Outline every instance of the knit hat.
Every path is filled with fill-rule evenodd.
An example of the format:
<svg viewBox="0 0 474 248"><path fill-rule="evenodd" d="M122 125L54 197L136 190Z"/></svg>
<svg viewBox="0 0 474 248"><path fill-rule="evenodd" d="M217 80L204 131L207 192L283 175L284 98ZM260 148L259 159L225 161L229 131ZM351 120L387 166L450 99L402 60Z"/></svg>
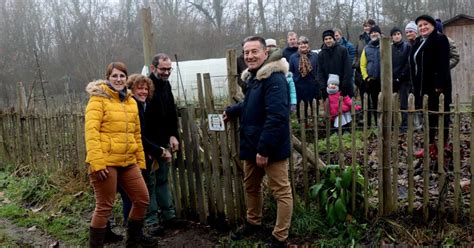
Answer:
<svg viewBox="0 0 474 248"><path fill-rule="evenodd" d="M326 36L331 36L335 41L335 34L333 30L327 30L322 33L322 37L323 41Z"/></svg>
<svg viewBox="0 0 474 248"><path fill-rule="evenodd" d="M434 20L436 21L436 25L435 27L437 31L437 32L442 33L443 33L443 25L441 20L439 19Z"/></svg>
<svg viewBox="0 0 474 248"><path fill-rule="evenodd" d="M277 47L277 44L275 39L267 39L265 40L267 48L269 46L273 46Z"/></svg>
<svg viewBox="0 0 474 248"><path fill-rule="evenodd" d="M410 21L406 26L405 28L405 32L409 31L416 32L414 33L418 34L418 29L416 23L414 21Z"/></svg>
<svg viewBox="0 0 474 248"><path fill-rule="evenodd" d="M339 76L336 74L329 74L327 85L327 89L326 90L329 95L337 93L339 90ZM329 85L336 85L336 87L331 87L330 89Z"/></svg>
<svg viewBox="0 0 474 248"><path fill-rule="evenodd" d="M417 25L420 20L424 20L428 22L434 26L435 28L436 26L436 22L433 17L432 17L428 15L422 15L418 17L417 17L415 21L415 22Z"/></svg>
<svg viewBox="0 0 474 248"><path fill-rule="evenodd" d="M376 25L374 26L370 29L369 35L370 34L373 32L379 32L377 33L382 34L381 29L380 30L379 26Z"/></svg>
<svg viewBox="0 0 474 248"><path fill-rule="evenodd" d="M400 29L397 27L393 27L390 32L390 36L392 36L396 33L398 32L402 33Z"/></svg>
<svg viewBox="0 0 474 248"><path fill-rule="evenodd" d="M340 81L339 79L339 75L335 74L329 74L328 80L327 82L328 86L330 84L334 84L339 85Z"/></svg>

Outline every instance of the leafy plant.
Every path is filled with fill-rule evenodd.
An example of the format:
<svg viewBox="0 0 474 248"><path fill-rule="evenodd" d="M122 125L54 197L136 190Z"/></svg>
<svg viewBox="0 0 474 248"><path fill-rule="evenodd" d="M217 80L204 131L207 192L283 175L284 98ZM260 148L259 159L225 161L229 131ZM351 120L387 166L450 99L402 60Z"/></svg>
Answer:
<svg viewBox="0 0 474 248"><path fill-rule="evenodd" d="M355 136L356 141L354 149L357 150L361 150L363 147L362 131L357 131L353 134L349 133L346 133L341 136L343 147L343 149L348 150L352 148L352 138L354 134ZM329 137L329 142L330 146L328 148L326 139L319 139L318 142L318 151L324 153L336 150L339 146L339 136L336 132Z"/></svg>
<svg viewBox="0 0 474 248"><path fill-rule="evenodd" d="M343 171L339 165L329 165L321 169L321 174L323 179L320 183L313 185L310 189L310 196L314 199L318 199L323 211L326 213L328 224L333 225L339 222L345 221L348 215L348 208L350 207L351 199L352 171L352 167L347 166ZM362 198L362 190L364 183L364 179L360 172L360 167L356 166L356 197Z"/></svg>

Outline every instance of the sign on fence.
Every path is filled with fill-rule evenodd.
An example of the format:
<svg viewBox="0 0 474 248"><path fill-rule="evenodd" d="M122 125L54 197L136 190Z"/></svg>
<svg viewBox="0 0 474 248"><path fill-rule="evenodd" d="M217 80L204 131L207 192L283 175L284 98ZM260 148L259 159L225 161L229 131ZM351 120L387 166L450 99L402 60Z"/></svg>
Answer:
<svg viewBox="0 0 474 248"><path fill-rule="evenodd" d="M225 127L222 114L208 114L208 118L209 128L210 131L225 131Z"/></svg>

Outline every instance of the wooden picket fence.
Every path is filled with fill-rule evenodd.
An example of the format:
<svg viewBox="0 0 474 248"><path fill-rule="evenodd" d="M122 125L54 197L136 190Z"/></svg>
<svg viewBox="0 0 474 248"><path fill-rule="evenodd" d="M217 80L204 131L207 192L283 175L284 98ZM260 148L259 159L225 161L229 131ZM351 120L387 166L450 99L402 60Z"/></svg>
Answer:
<svg viewBox="0 0 474 248"><path fill-rule="evenodd" d="M356 136L352 135L351 157L344 156L348 151L343 147L342 128L337 129L339 147L331 147L329 140L335 130L331 130L329 116L323 114L326 103L313 101L313 109L322 109L306 120L300 119L301 124L308 121L313 123L308 130L304 124L292 131L292 153L289 172L294 194L309 206L312 200L309 196L309 188L322 179L318 169L328 164L336 163L343 166L361 167L365 180L364 190L364 214L369 217L369 206L378 206L378 214L383 214L385 209L382 191L389 190L390 194L389 208L396 210L405 209L410 214L415 215L421 207L425 220L431 219L429 208L435 206L440 212L452 210L453 221L458 222L462 216L474 220L474 187L470 187L470 193L461 191L461 178L474 181L474 155L467 160L469 154L461 153L461 143L465 148L474 143L472 132L474 125L474 95L471 105L461 106L456 95L452 110L442 110L444 98L440 96L440 110L436 112L428 111L426 96L421 109L415 109L413 95L409 99L407 141L407 152L406 161L401 161L398 155L400 147L398 143L400 120L398 97L394 94L393 101L391 133L393 143L386 142L380 121L378 129L367 126L367 107L363 106L362 128L357 126L358 116L353 108L351 133L362 132L363 150L355 150ZM207 114L220 114L223 110L215 107L211 77L207 74L197 74L199 102L179 109L180 118L181 148L171 166L170 180L177 210L182 217L220 226L238 224L245 216L245 205L242 164L238 157L239 147L239 134L237 121L228 123L224 132L208 131ZM14 164L18 170L31 173L61 169L82 176L86 180L83 106L74 108L70 106L42 112L28 112L21 108L17 110L3 110L0 114L0 162ZM424 140L428 140L428 114L440 114L439 129L449 128L452 135L453 151L452 170L445 170L442 148L439 153L437 170L433 169L427 152L422 162L422 180L415 181L415 163L422 161L413 159L416 135L413 125L414 116L420 113L424 116ZM228 75L229 97L236 94L235 52L228 51ZM392 147L391 163L382 164L381 148L384 144ZM407 179L407 199L398 195L400 186L399 176ZM370 155L368 147L374 130L378 130L376 146ZM444 127L443 116L449 114L452 118L452 127ZM326 140L327 152L318 151L319 140ZM351 205L352 209L356 209L355 196L356 187L353 183ZM468 128L459 126L461 118L471 120ZM442 147L445 139L439 131L438 147ZM380 108L377 112L382 120L387 113ZM422 190L422 198L417 198L416 193ZM429 189L437 189L438 194L431 193ZM460 204L462 199L469 199L468 203ZM384 181L389 174L389 187ZM424 142L424 149L428 151L428 142ZM324 129L319 128L321 122L325 123ZM406 170L398 167L406 165Z"/></svg>

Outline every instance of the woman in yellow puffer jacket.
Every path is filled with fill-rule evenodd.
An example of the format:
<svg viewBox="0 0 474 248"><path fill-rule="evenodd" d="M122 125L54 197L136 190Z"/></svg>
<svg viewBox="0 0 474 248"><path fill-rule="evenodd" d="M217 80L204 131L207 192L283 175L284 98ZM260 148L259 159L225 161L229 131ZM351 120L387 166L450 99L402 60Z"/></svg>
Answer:
<svg viewBox="0 0 474 248"><path fill-rule="evenodd" d="M96 205L92 218L89 234L89 247L103 247L107 221L112 211L118 185L125 191L132 201L132 207L129 217L127 231L127 247L143 246L142 247L157 245L155 241L143 237L143 222L149 202L149 195L143 178L140 169L145 169L144 153L141 139L139 118L137 104L126 87L127 71L125 64L118 62L114 62L108 65L106 72L106 80L100 80L89 83L86 90L90 95L85 114L85 134L87 154L86 162L89 166L89 174L90 182L94 189Z"/></svg>

